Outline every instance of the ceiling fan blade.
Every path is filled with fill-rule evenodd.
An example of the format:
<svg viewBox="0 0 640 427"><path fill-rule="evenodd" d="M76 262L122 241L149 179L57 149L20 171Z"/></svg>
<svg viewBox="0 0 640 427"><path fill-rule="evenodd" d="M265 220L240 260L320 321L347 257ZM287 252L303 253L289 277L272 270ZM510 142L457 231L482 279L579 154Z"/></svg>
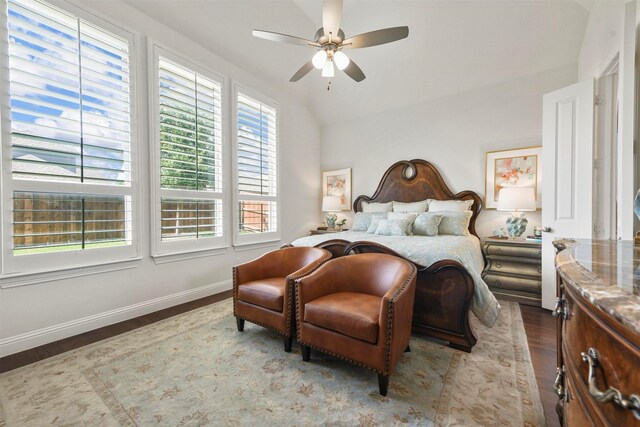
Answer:
<svg viewBox="0 0 640 427"><path fill-rule="evenodd" d="M328 37L331 32L334 37L337 35L340 28L342 14L343 4L342 0L324 0L323 11L323 23L324 35Z"/></svg>
<svg viewBox="0 0 640 427"><path fill-rule="evenodd" d="M344 40L341 46L345 48L364 48L388 43L403 39L407 37L410 29L406 26L402 26L400 27L395 27L378 30L361 34Z"/></svg>
<svg viewBox="0 0 640 427"><path fill-rule="evenodd" d="M253 30L251 34L255 37L277 42L293 44L304 46L320 47L320 44L312 41L289 35L273 32L261 30Z"/></svg>
<svg viewBox="0 0 640 427"><path fill-rule="evenodd" d="M350 77L357 82L359 82L365 79L366 77L362 70L359 67L353 60L350 60L348 65L347 66L343 71Z"/></svg>
<svg viewBox="0 0 640 427"><path fill-rule="evenodd" d="M290 82L296 82L306 75L307 74L312 70L314 69L314 67L312 62L311 60L306 63L290 78Z"/></svg>

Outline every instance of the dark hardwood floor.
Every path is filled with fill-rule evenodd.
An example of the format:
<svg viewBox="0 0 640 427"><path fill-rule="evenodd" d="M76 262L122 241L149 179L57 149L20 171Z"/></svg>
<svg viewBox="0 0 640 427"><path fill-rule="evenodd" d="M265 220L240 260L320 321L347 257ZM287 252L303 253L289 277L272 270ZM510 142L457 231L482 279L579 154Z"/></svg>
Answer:
<svg viewBox="0 0 640 427"><path fill-rule="evenodd" d="M527 336L528 344L544 411L547 426L551 427L560 426L555 409L558 397L553 390L553 385L556 375L556 320L552 316L550 311L530 306L520 305L524 325Z"/></svg>
<svg viewBox="0 0 640 427"><path fill-rule="evenodd" d="M176 306L68 338L8 356L0 358L0 372L5 372L22 366L108 338L121 334L146 325L231 297L231 290L226 292ZM521 305L521 310L534 369L546 420L548 426L559 426L559 422L555 412L555 406L558 399L552 388L555 377L556 355L555 344L555 320L547 310Z"/></svg>

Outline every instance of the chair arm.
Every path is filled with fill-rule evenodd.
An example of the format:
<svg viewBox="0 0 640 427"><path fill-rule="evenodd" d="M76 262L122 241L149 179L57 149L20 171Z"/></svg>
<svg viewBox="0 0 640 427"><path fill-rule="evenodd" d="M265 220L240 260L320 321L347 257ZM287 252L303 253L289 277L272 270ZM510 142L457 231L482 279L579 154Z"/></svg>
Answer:
<svg viewBox="0 0 640 427"><path fill-rule="evenodd" d="M413 315L413 309L415 298L415 292L417 271L416 266L412 264L412 271L405 279L394 284L383 297L380 315L380 336L386 349L385 368L386 373L389 374L409 343L411 335L411 327Z"/></svg>

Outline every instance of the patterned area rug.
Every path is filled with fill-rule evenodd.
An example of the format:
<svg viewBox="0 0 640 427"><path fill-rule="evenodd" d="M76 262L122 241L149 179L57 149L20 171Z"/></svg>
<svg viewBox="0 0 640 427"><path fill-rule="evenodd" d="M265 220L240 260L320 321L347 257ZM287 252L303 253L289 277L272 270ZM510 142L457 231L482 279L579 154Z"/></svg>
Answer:
<svg viewBox="0 0 640 427"><path fill-rule="evenodd" d="M38 425L230 425L413 425L470 425L533 426L545 424L519 308L515 303L501 302L503 309L495 328L489 329L473 321L479 344L469 354L451 349L441 343L418 336L412 337L410 354L406 352L391 378L388 397L379 396L376 373L313 352L311 363L303 363L297 345L291 354L283 353L281 337L248 322L243 333L236 332L231 300L227 300L0 375L0 425L13 426Z"/></svg>

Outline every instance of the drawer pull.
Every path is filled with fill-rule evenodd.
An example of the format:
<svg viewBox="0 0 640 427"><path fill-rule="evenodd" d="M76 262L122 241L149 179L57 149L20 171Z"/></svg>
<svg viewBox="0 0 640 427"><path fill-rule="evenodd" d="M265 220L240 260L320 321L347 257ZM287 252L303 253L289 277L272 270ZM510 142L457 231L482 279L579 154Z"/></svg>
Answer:
<svg viewBox="0 0 640 427"><path fill-rule="evenodd" d="M631 394L627 399L618 389L610 386L607 390L602 391L597 388L596 381L596 369L598 365L599 352L594 348L589 348L587 353L583 352L581 354L583 362L589 363L588 380L588 384L589 392L596 401L603 403L613 402L620 407L627 410L631 410L636 418L640 420L640 395Z"/></svg>

